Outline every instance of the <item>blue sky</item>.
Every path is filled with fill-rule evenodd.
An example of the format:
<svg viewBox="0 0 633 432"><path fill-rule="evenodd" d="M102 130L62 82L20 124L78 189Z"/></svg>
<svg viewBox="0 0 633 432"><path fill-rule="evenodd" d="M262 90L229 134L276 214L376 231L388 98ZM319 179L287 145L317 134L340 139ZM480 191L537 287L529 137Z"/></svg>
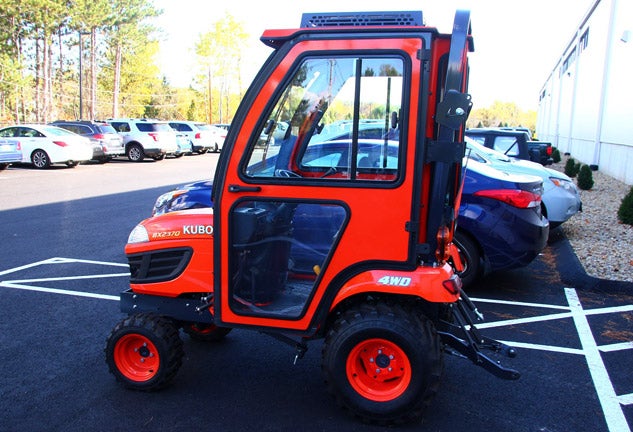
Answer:
<svg viewBox="0 0 633 432"><path fill-rule="evenodd" d="M476 51L471 56L470 90L475 108L487 107L495 101L514 102L523 109L537 110L539 91L575 32L581 20L595 0L453 0L433 1L391 0L387 2L372 0L322 0L316 1L294 0L269 0L255 3L251 0L231 0L224 2L201 0L154 0L155 5L165 11L157 24L165 30L165 38L161 43L161 68L172 84L188 86L194 66L193 48L198 35L210 31L214 22L228 13L243 23L246 31L250 36L246 69L255 73L270 51L258 40L265 28L293 28L299 25L302 12L402 10L423 10L426 24L446 33L451 31L455 9L470 9Z"/></svg>

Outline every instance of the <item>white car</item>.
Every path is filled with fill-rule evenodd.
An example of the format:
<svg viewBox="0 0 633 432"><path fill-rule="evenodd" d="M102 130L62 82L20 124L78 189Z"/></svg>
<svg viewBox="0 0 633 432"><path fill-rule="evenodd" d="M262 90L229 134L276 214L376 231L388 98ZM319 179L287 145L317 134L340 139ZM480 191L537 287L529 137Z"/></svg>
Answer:
<svg viewBox="0 0 633 432"><path fill-rule="evenodd" d="M224 142L225 132L221 129L205 123L192 121L174 120L169 122L169 125L175 130L187 136L192 144L193 152L203 154L208 151L217 152L221 150Z"/></svg>
<svg viewBox="0 0 633 432"><path fill-rule="evenodd" d="M497 151L483 146L471 138L465 137L467 157L480 163L484 163L507 173L530 174L540 177L543 181L542 207L543 215L550 221L550 228L555 228L566 221L583 208L578 188L570 178L565 174L546 167L538 163L509 157Z"/></svg>
<svg viewBox="0 0 633 432"><path fill-rule="evenodd" d="M48 125L24 124L7 127L0 129L0 138L15 138L19 141L22 152L22 162L31 164L38 169L44 169L58 163L73 167L80 163L91 160L93 153L93 148L89 139L61 128Z"/></svg>
<svg viewBox="0 0 633 432"><path fill-rule="evenodd" d="M126 154L129 160L133 162L142 162L147 156L157 161L163 159L168 155L177 155L179 152L176 132L169 126L167 122L147 119L137 119L126 118L122 119L109 119L107 120L123 139Z"/></svg>

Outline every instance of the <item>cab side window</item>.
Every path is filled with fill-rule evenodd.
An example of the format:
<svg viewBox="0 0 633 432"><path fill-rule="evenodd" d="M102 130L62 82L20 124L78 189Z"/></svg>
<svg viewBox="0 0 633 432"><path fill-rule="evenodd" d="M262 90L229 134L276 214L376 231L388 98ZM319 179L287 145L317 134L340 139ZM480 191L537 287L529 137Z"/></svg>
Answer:
<svg viewBox="0 0 633 432"><path fill-rule="evenodd" d="M325 181L395 181L399 176L401 131L399 126L402 106L405 63L402 58L394 56L356 56L336 58L309 58L303 61L284 90L251 148L245 175L251 177L311 179Z"/></svg>

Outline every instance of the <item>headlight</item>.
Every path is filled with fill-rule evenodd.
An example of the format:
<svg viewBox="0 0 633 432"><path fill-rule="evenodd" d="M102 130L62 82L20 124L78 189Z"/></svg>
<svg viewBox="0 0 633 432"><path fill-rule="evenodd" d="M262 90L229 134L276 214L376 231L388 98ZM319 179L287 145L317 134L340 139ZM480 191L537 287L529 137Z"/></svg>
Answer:
<svg viewBox="0 0 633 432"><path fill-rule="evenodd" d="M557 187L561 187L566 190L572 193L575 193L575 187L572 181L570 181L563 179L554 177L550 177L550 179Z"/></svg>
<svg viewBox="0 0 633 432"><path fill-rule="evenodd" d="M148 233L145 227L141 225L137 225L131 232L128 238L128 243L140 243L149 241Z"/></svg>

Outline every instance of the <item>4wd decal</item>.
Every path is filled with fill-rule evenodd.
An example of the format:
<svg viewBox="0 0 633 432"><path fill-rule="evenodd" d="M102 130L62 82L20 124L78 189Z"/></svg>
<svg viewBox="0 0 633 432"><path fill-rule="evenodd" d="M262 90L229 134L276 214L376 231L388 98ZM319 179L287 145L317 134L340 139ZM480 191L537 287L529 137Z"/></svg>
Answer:
<svg viewBox="0 0 633 432"><path fill-rule="evenodd" d="M411 277L393 276L387 275L382 277L378 281L378 283L383 285L400 286L410 286L412 281Z"/></svg>

